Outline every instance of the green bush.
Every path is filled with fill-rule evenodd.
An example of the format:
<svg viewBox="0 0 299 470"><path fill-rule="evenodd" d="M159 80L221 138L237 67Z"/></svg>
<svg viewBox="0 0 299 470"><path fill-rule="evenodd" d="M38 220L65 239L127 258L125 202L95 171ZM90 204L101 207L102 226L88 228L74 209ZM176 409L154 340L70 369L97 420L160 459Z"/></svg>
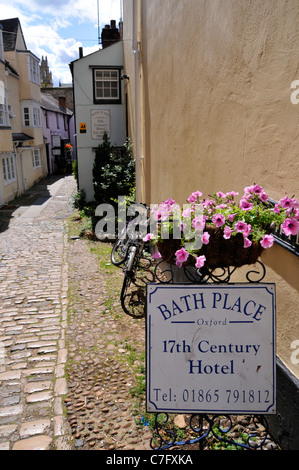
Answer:
<svg viewBox="0 0 299 470"><path fill-rule="evenodd" d="M72 163L72 172L76 181L78 182L78 169L77 160L74 160Z"/></svg>
<svg viewBox="0 0 299 470"><path fill-rule="evenodd" d="M135 186L135 163L132 157L132 146L128 140L125 144L124 152L114 149L109 140L107 133L104 133L103 142L97 147L93 168L93 177L94 199L99 203L112 203L120 196L129 196Z"/></svg>

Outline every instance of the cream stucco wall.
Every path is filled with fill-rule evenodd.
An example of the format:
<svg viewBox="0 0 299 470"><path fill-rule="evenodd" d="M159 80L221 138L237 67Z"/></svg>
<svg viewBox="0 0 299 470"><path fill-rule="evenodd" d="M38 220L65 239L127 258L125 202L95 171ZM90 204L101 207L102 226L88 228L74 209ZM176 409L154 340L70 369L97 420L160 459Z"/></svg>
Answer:
<svg viewBox="0 0 299 470"><path fill-rule="evenodd" d="M183 204L192 191L199 190L207 195L217 191L242 191L244 187L256 183L262 185L269 196L276 200L286 195L299 197L299 105L291 101L292 93L291 84L299 79L298 62L299 0L124 0L124 32L125 72L131 76L128 86L128 106L131 133L135 146L139 143L142 169L139 176L140 194L144 192L147 204L156 203L171 197ZM298 305L299 301L299 268L298 257L277 246L263 256L267 269L267 281L277 283L277 317L278 355L299 378L299 365L292 360L292 344L299 339ZM132 43L134 26L139 40L140 62L136 73ZM141 96L136 115L136 81L138 79ZM136 143L136 116L140 118L141 132Z"/></svg>

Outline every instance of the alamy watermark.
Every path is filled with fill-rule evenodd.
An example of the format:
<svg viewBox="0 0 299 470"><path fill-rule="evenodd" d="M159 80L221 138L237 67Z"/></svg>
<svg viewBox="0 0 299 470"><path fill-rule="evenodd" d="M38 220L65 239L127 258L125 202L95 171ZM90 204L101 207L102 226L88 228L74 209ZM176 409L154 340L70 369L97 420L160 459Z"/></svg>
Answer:
<svg viewBox="0 0 299 470"><path fill-rule="evenodd" d="M291 84L291 89L294 90L291 94L291 97L290 97L292 104L298 104L299 102L299 80L294 80Z"/></svg>
<svg viewBox="0 0 299 470"><path fill-rule="evenodd" d="M299 338L298 340L294 340L291 344L290 348L295 350L291 353L291 363L294 365L298 365L299 363Z"/></svg>
<svg viewBox="0 0 299 470"><path fill-rule="evenodd" d="M197 250L201 248L203 231L205 224L203 213L203 207L199 204L184 204L182 209L179 204L170 201L159 205L153 204L148 208L141 204L136 203L126 206L126 200L124 196L119 196L116 210L111 204L102 204L98 205L95 211L95 216L100 218L95 227L95 233L98 239L114 239L117 237L121 239L129 238L134 239L147 239L153 238L159 234L160 238L164 240L169 239L180 239L184 236L186 249Z"/></svg>

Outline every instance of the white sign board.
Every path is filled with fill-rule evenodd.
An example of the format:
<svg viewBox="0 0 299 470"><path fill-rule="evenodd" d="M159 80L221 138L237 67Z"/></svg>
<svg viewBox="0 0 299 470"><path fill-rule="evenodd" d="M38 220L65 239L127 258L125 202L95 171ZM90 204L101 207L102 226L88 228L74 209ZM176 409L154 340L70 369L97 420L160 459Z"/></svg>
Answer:
<svg viewBox="0 0 299 470"><path fill-rule="evenodd" d="M102 140L104 132L108 133L108 137L110 137L110 110L107 110L102 109L98 110L91 110L91 131L92 139L98 140Z"/></svg>
<svg viewBox="0 0 299 470"><path fill-rule="evenodd" d="M60 147L61 145L61 136L59 135L53 135L51 136L52 138L52 147Z"/></svg>
<svg viewBox="0 0 299 470"><path fill-rule="evenodd" d="M148 412L192 413L274 414L276 406L275 295L275 284L263 283L255 284L214 284L200 285L178 284L147 284L147 397L146 404Z"/></svg>

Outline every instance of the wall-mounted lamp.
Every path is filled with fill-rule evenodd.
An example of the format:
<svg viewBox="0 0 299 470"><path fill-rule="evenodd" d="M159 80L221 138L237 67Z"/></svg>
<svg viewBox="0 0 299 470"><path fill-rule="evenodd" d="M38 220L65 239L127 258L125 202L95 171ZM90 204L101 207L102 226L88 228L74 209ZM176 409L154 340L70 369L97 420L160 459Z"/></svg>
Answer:
<svg viewBox="0 0 299 470"><path fill-rule="evenodd" d="M124 79L129 80L130 80L130 77L127 75L123 75L119 78L122 80L126 80Z"/></svg>

